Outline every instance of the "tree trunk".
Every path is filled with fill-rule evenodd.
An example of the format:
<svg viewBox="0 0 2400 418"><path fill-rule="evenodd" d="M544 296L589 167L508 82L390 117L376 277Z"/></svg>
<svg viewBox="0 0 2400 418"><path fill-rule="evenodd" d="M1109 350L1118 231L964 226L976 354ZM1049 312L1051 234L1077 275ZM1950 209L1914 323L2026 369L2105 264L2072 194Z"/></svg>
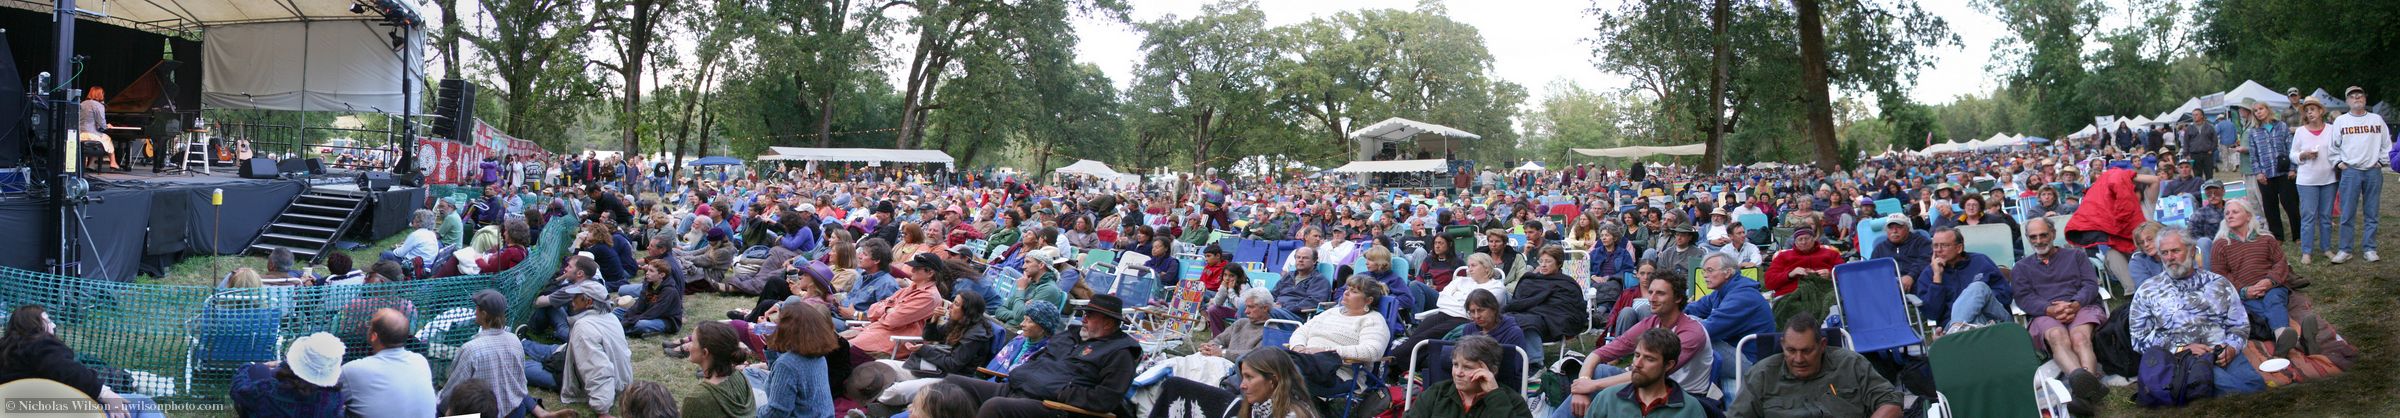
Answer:
<svg viewBox="0 0 2400 418"><path fill-rule="evenodd" d="M1715 0L1712 15L1712 48L1713 52L1709 110L1708 118L1710 127L1700 168L1703 173L1714 173L1722 162L1725 153L1723 141L1725 127L1724 106L1724 98L1729 76L1727 21L1728 17L1729 0Z"/></svg>
<svg viewBox="0 0 2400 418"><path fill-rule="evenodd" d="M686 152L685 144L692 131L693 118L699 105L705 96L702 92L706 89L714 69L715 60L703 60L698 74L688 93L679 132L674 142L674 158L675 164L671 164L671 174L679 174L682 169L681 161Z"/></svg>
<svg viewBox="0 0 2400 418"><path fill-rule="evenodd" d="M437 47L443 53L445 74L447 78L464 78L459 65L461 60L459 44L460 40L459 32L461 23L456 10L459 0L438 0L438 6L441 10L440 20L443 28L441 32Z"/></svg>
<svg viewBox="0 0 2400 418"><path fill-rule="evenodd" d="M1212 139L1211 125L1213 121L1214 109L1204 109L1193 117L1195 123L1194 136L1195 149L1193 160L1193 173L1197 174L1204 173L1204 169L1208 162Z"/></svg>
<svg viewBox="0 0 2400 418"><path fill-rule="evenodd" d="M935 31L920 29L918 43L912 57L903 97L901 118L895 140L895 149L909 149L915 132L916 121L919 117L920 97L922 91L930 90L929 81L931 74L938 73L938 68L928 69L929 57L934 54Z"/></svg>
<svg viewBox="0 0 2400 418"><path fill-rule="evenodd" d="M619 51L623 58L619 68L626 88L620 125L622 134L623 150L629 154L639 155L640 102L642 93L642 76L652 35L655 16L661 0L634 0L631 5L633 12L623 49Z"/></svg>
<svg viewBox="0 0 2400 418"><path fill-rule="evenodd" d="M702 112L702 122L700 130L699 140L698 153L705 155L711 152L713 125L717 116L713 109L709 109Z"/></svg>
<svg viewBox="0 0 2400 418"><path fill-rule="evenodd" d="M1838 170L1837 158L1839 158L1832 117L1819 0L1792 0L1798 16L1803 74L1804 99L1807 103L1807 123L1808 135L1813 143L1818 167L1829 172Z"/></svg>

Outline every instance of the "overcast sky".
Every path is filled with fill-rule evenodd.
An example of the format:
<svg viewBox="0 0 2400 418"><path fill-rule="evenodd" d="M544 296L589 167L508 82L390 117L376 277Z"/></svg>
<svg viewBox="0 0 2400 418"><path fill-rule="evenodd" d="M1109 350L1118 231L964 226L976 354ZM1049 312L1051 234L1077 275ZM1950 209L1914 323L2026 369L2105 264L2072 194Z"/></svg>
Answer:
<svg viewBox="0 0 2400 418"><path fill-rule="evenodd" d="M1478 28L1494 58L1497 76L1525 87L1537 103L1553 80L1567 80L1591 89L1617 89L1629 87L1629 79L1593 68L1588 38L1594 36L1596 24L1585 11L1593 6L1593 0L1512 0L1504 7L1486 7L1454 0L1447 2L1450 18ZM1985 68L1994 39L2004 34L1999 22L1972 9L1965 1L1934 1L1917 3L1946 20L1960 37L1964 47L1933 51L1939 62L1921 74L1910 97L1924 104L1947 103L1957 96L1985 91L1992 87ZM1076 49L1080 60L1100 66L1122 88L1129 85L1142 57L1139 48L1142 34L1131 26L1097 18L1076 18L1075 27L1080 39ZM1414 9L1416 0L1293 0L1260 2L1270 26L1289 25L1350 10L1383 8ZM1141 0L1131 2L1134 21L1153 21L1169 14L1185 17L1196 15L1209 0ZM1600 0L1614 8L1617 0Z"/></svg>

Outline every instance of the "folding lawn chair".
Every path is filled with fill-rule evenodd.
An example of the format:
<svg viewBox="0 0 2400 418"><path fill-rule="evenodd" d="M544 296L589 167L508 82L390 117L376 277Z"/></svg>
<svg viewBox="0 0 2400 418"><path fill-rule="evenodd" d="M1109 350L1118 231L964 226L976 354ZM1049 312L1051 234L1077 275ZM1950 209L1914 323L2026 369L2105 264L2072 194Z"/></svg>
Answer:
<svg viewBox="0 0 2400 418"><path fill-rule="evenodd" d="M1747 369L1768 357L1781 353L1782 332L1781 331L1755 334L1743 337L1735 345L1735 351L1741 356L1733 363L1733 371L1737 379L1746 376ZM1826 348L1847 348L1855 346L1848 333L1839 328L1823 328L1819 330L1819 337L1826 339Z"/></svg>
<svg viewBox="0 0 2400 418"><path fill-rule="evenodd" d="M1439 382L1451 380L1451 356L1457 342L1445 340L1421 340L1409 349L1407 376L1404 381L1402 405L1414 405L1413 396ZM1531 371L1536 367L1522 346L1503 344L1503 364L1486 366L1499 367L1494 373L1495 381L1504 388L1513 388L1520 394L1526 394Z"/></svg>
<svg viewBox="0 0 2400 418"><path fill-rule="evenodd" d="M2021 417L2038 416L2035 389L2035 374L2041 363L2025 327L2012 323L2002 323L1946 335L1934 343L1928 354L1934 380L1938 382L1940 395L1946 407L1954 416L1977 417Z"/></svg>
<svg viewBox="0 0 2400 418"><path fill-rule="evenodd" d="M1876 258L1875 249L1877 243L1886 240L1885 219L1880 217L1861 219L1853 230L1856 240L1854 244L1857 248L1858 259L1863 260Z"/></svg>
<svg viewBox="0 0 2400 418"><path fill-rule="evenodd" d="M1876 352L1921 345L1924 330L1919 329L1918 310L1908 307L1898 283L1897 263L1888 257L1836 265L1834 273L1836 303L1834 310L1840 314L1842 327L1850 337L1855 351L1863 353Z"/></svg>
<svg viewBox="0 0 2400 418"><path fill-rule="evenodd" d="M2015 242L2017 239L2009 225L2001 224L1962 225L1956 228L1965 245L1967 252L1985 255L1995 263L2004 266L2011 265L2018 259Z"/></svg>

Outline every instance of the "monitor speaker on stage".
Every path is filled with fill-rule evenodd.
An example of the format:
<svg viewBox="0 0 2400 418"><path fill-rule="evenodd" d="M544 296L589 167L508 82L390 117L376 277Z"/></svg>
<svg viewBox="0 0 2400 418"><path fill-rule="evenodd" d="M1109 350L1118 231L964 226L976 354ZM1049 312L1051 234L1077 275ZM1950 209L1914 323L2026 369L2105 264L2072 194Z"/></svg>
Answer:
<svg viewBox="0 0 2400 418"><path fill-rule="evenodd" d="M279 173L292 175L301 174L314 174L308 170L307 161L299 158L286 158L276 162L276 167Z"/></svg>
<svg viewBox="0 0 2400 418"><path fill-rule="evenodd" d="M253 158L245 161L239 166L239 177L253 179L273 179L278 178L278 164L273 158Z"/></svg>
<svg viewBox="0 0 2400 418"><path fill-rule="evenodd" d="M369 171L361 174L359 186L367 190L377 192L388 191L395 183L391 173L383 171Z"/></svg>
<svg viewBox="0 0 2400 418"><path fill-rule="evenodd" d="M321 158L309 158L304 160L307 172L313 175L325 175L327 172Z"/></svg>

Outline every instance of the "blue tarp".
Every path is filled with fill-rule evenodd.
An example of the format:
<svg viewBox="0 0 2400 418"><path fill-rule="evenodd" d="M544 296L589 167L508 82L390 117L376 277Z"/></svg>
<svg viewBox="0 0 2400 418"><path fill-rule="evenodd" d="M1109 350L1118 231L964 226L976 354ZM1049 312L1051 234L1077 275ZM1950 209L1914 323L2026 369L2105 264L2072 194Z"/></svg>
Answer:
<svg viewBox="0 0 2400 418"><path fill-rule="evenodd" d="M693 161L687 164L689 166L710 166L733 165L745 165L741 161L730 157L720 156L708 156Z"/></svg>

